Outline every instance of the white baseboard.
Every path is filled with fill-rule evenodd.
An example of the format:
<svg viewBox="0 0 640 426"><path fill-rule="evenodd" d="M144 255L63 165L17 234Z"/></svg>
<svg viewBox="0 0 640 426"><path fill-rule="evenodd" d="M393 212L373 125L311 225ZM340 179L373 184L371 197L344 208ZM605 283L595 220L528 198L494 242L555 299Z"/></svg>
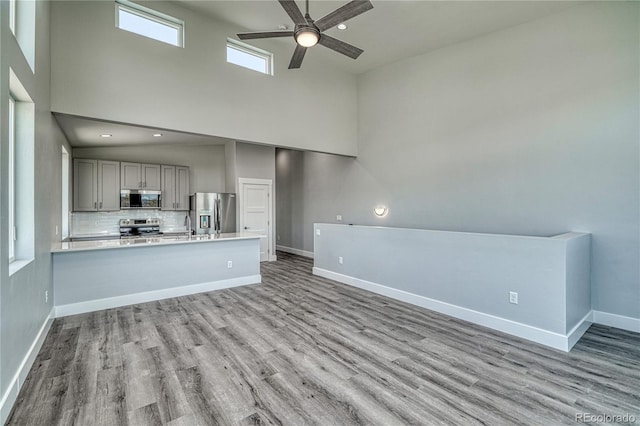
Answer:
<svg viewBox="0 0 640 426"><path fill-rule="evenodd" d="M579 338L589 327L590 312L568 335L553 332L477 311L407 292L320 268L314 267L313 274L399 300L477 324L532 341L557 349L568 352Z"/></svg>
<svg viewBox="0 0 640 426"><path fill-rule="evenodd" d="M210 282L139 293L68 304L55 306L55 318L107 309L170 298L211 291L240 286L261 283L261 275L254 275Z"/></svg>
<svg viewBox="0 0 640 426"><path fill-rule="evenodd" d="M53 307L41 327L39 331L9 385L0 402L0 424L5 424L6 421L16 400L20 390L39 352L53 322L54 316L54 310Z"/></svg>
<svg viewBox="0 0 640 426"><path fill-rule="evenodd" d="M593 310L593 322L599 324L617 328L629 331L640 333L640 318L635 318L599 311Z"/></svg>
<svg viewBox="0 0 640 426"><path fill-rule="evenodd" d="M314 258L314 253L312 252L289 247L277 245L276 250L298 255L309 258Z"/></svg>
<svg viewBox="0 0 640 426"><path fill-rule="evenodd" d="M590 311L582 318L574 328L567 333L567 351L571 350L589 328L593 322L593 311Z"/></svg>

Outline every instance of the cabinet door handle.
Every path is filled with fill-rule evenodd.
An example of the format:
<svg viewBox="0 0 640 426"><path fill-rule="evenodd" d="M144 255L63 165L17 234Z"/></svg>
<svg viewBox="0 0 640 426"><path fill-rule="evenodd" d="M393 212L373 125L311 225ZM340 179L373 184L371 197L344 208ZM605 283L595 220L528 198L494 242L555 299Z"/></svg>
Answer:
<svg viewBox="0 0 640 426"><path fill-rule="evenodd" d="M103 205L103 204L102 200L100 203L99 201L99 208L102 209Z"/></svg>
<svg viewBox="0 0 640 426"><path fill-rule="evenodd" d="M142 183L141 180L138 184L138 188L142 188Z"/></svg>
<svg viewBox="0 0 640 426"><path fill-rule="evenodd" d="M97 202L94 202L94 209L97 209Z"/></svg>

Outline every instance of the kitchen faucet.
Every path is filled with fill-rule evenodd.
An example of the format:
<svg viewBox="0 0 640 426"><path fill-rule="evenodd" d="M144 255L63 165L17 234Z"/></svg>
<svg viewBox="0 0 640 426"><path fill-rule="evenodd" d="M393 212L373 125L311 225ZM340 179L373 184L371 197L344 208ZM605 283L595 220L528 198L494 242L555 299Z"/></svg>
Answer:
<svg viewBox="0 0 640 426"><path fill-rule="evenodd" d="M185 217L185 220L184 225L186 226L188 234L190 237L192 234L192 226L191 219L189 214L188 213Z"/></svg>

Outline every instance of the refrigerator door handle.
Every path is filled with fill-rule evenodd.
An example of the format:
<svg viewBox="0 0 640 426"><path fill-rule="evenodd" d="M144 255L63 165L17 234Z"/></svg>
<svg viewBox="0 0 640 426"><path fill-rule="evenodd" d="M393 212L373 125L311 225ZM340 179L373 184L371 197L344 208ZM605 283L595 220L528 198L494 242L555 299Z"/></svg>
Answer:
<svg viewBox="0 0 640 426"><path fill-rule="evenodd" d="M219 198L215 200L216 207L215 210L215 229L217 233L221 233L220 213L221 205L221 201Z"/></svg>

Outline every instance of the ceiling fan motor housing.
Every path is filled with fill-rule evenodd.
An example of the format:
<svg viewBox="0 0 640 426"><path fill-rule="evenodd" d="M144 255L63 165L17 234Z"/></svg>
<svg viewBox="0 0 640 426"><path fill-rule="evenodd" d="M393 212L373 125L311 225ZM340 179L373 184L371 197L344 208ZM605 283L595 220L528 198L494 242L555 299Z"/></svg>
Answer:
<svg viewBox="0 0 640 426"><path fill-rule="evenodd" d="M296 24L294 31L294 38L297 43L304 46L304 44L298 41L298 36L302 33L310 33L315 34L317 40L320 40L321 34L319 30L315 26L312 22L308 24ZM309 45L304 47L310 47Z"/></svg>

